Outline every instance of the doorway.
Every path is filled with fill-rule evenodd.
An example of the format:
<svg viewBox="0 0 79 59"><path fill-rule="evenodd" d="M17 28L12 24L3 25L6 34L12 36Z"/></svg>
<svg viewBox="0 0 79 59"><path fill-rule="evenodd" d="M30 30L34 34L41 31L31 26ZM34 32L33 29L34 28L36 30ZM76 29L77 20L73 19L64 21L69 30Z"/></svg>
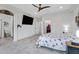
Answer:
<svg viewBox="0 0 79 59"><path fill-rule="evenodd" d="M0 39L5 40L3 41L8 40L12 41L14 36L13 33L14 35L14 25L12 24L14 24L13 20L13 16L2 14L0 14Z"/></svg>
<svg viewBox="0 0 79 59"><path fill-rule="evenodd" d="M44 23L44 27L45 33L51 33L51 20L45 20Z"/></svg>

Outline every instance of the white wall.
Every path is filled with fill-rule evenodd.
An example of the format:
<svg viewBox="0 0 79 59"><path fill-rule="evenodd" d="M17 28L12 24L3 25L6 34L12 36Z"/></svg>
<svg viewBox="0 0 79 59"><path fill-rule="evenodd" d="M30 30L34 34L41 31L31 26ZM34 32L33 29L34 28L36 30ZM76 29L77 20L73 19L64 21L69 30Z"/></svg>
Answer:
<svg viewBox="0 0 79 59"><path fill-rule="evenodd" d="M23 11L19 9L12 7L14 6L6 5L0 5L0 9L6 9L13 12L14 14L14 41L15 41L25 38L35 35L35 23L32 24L34 25L22 25L22 21L23 15L24 14L28 16L32 16L30 15L27 13L26 13ZM18 24L22 26L22 28L17 28L17 26ZM34 22L35 22L35 21L34 20Z"/></svg>
<svg viewBox="0 0 79 59"><path fill-rule="evenodd" d="M75 34L76 30L78 29L75 22L75 17L73 16L77 15L77 13L79 9L78 7L73 11L67 10L67 11L56 13L49 15L44 16L43 19L46 20L51 20L52 22L51 21L52 25L52 32L57 32L55 33L62 32L64 29L63 25L67 25L65 24L69 25L69 31ZM40 22L35 20L38 20L38 18L36 19L34 19L34 21L33 25L26 25L22 25L22 19L23 15L24 14L28 16L32 16L30 15L29 14L22 11L16 8L13 8L14 14L15 14L14 19L14 32L15 38L13 39L18 40L32 36L38 33L40 33L40 23L37 25L36 23ZM17 28L17 24L19 24L23 26L21 27L23 28ZM40 19L39 18L39 20L40 20Z"/></svg>
<svg viewBox="0 0 79 59"><path fill-rule="evenodd" d="M17 34L18 32L17 36L18 34L18 39L21 39L29 37L35 35L35 22L34 20L32 25L22 25L22 18L23 19L20 15L21 18L20 19L21 21L18 21L18 25L19 23L22 27L23 28L18 27L20 28L17 28ZM23 16L23 15L22 14L22 16Z"/></svg>
<svg viewBox="0 0 79 59"><path fill-rule="evenodd" d="M75 22L74 13L73 11L66 11L62 12L51 14L48 15L43 17L44 20L51 20L52 26L52 33L58 33L63 31L64 30L64 26L62 25L69 25L69 32L71 32L75 34L77 27Z"/></svg>
<svg viewBox="0 0 79 59"><path fill-rule="evenodd" d="M6 9L12 11L14 14L14 41L15 41L25 38L29 37L36 34L35 30L36 32L35 26L35 22L36 22L35 20L33 25L22 25L22 21L23 14L27 15L28 16L32 16L30 15L27 13L26 13L23 11L19 9L13 7L9 5L0 5L0 9ZM76 13L78 12L73 12L67 11L66 12L62 12L58 13L54 14L56 13L49 15L48 15L42 18L46 20L51 20L52 22L52 32L56 32L63 31L63 25L65 24L69 24L70 28L70 32L71 31L75 33L76 28L77 29L76 25L74 21L74 15L78 14ZM23 28L17 28L18 23L19 24L23 26L21 27ZM76 10L78 11L78 9ZM37 33L39 33L38 31ZM39 27L38 26L38 28L39 28ZM38 30L39 32L39 29Z"/></svg>

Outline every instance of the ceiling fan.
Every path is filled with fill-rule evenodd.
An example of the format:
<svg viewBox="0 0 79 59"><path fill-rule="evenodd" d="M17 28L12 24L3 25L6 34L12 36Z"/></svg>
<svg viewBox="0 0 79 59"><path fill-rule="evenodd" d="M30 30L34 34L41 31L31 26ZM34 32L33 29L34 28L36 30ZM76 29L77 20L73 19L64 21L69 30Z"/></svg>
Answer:
<svg viewBox="0 0 79 59"><path fill-rule="evenodd" d="M38 8L38 12L46 8L49 8L51 6L46 6L42 7L42 4L39 4L37 7L35 4L31 4L35 7Z"/></svg>

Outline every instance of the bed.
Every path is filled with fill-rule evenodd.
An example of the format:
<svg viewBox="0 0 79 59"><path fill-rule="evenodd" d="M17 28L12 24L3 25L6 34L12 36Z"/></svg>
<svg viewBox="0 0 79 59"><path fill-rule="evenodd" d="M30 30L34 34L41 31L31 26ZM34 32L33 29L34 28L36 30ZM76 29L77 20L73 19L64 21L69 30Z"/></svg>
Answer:
<svg viewBox="0 0 79 59"><path fill-rule="evenodd" d="M56 33L58 34L54 33L47 33L49 34L45 34L39 37L36 43L37 46L39 47L43 46L44 47L50 48L58 50L65 51L67 50L66 42L69 41L73 41L77 40L76 36L71 34L72 33Z"/></svg>

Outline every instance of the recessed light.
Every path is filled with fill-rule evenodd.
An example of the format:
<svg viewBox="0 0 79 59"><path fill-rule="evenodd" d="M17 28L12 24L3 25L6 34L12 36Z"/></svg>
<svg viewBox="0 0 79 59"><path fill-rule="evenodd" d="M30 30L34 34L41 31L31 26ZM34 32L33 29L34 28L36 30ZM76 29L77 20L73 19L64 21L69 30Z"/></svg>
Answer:
<svg viewBox="0 0 79 59"><path fill-rule="evenodd" d="M58 7L61 9L64 7L62 6Z"/></svg>

